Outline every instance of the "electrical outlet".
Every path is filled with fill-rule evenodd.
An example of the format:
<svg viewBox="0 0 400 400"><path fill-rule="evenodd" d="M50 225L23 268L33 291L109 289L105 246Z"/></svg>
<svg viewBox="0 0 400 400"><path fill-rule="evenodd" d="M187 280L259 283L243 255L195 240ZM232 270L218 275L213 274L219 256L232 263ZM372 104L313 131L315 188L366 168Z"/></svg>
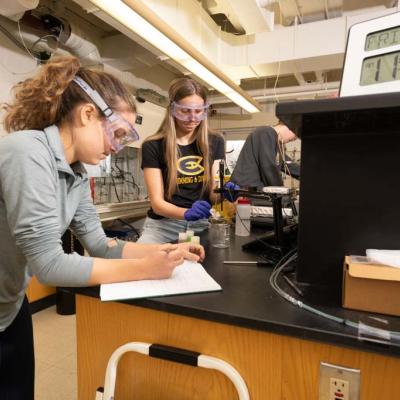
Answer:
<svg viewBox="0 0 400 400"><path fill-rule="evenodd" d="M318 400L360 400L360 370L348 368L341 366L321 362L320 365L319 394Z"/></svg>
<svg viewBox="0 0 400 400"><path fill-rule="evenodd" d="M348 381L335 378L330 378L330 387L329 400L350 400L349 397L349 383Z"/></svg>

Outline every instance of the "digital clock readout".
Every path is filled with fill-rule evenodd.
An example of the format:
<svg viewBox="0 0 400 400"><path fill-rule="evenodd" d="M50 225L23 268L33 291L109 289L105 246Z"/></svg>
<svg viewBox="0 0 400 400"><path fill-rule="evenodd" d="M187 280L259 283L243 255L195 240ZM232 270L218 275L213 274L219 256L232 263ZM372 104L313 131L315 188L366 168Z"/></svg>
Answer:
<svg viewBox="0 0 400 400"><path fill-rule="evenodd" d="M368 85L392 81L396 81L400 79L400 51L398 51L364 59L362 66L361 74L360 85Z"/></svg>
<svg viewBox="0 0 400 400"><path fill-rule="evenodd" d="M365 51L369 51L381 49L400 44L400 26L376 32L371 33L367 35L365 45Z"/></svg>

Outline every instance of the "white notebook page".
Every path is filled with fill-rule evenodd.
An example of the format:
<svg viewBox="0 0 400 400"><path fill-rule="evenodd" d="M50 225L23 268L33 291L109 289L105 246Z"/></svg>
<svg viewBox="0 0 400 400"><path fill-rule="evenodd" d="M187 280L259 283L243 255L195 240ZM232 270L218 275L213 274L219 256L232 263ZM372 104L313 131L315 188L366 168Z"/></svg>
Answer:
<svg viewBox="0 0 400 400"><path fill-rule="evenodd" d="M100 296L102 301L106 301L138 298L162 296L189 293L196 293L222 290L221 286L208 274L201 264L185 260L183 264L175 268L171 278L159 280L147 280L124 282L120 283L102 284L100 290Z"/></svg>

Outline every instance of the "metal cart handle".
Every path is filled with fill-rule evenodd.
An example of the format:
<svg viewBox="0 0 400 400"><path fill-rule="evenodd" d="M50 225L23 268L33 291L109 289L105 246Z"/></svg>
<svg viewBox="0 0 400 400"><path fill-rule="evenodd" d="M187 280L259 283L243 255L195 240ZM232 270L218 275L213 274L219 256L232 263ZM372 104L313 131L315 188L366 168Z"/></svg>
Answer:
<svg viewBox="0 0 400 400"><path fill-rule="evenodd" d="M183 349L157 344L152 344L140 342L131 342L121 346L114 351L109 360L107 365L104 388L98 388L96 395L96 400L113 400L114 396L117 370L118 363L123 354L127 352L135 352L154 357L188 365L217 370L221 372L231 380L237 391L240 400L249 400L250 396L245 382L237 370L228 363L220 359Z"/></svg>

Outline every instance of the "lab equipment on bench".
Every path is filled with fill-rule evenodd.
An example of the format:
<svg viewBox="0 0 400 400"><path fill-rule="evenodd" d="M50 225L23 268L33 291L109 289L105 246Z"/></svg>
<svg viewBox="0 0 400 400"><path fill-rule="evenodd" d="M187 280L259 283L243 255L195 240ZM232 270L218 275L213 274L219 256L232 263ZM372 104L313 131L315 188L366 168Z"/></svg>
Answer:
<svg viewBox="0 0 400 400"><path fill-rule="evenodd" d="M222 194L227 191L236 197L243 196L254 200L267 200L271 201L273 210L273 231L268 231L263 237L257 237L241 246L243 250L253 252L260 253L264 261L268 261L270 265L274 264L285 254L295 246L297 233L296 228L296 223L294 222L285 226L282 211L282 199L293 196L294 192L293 189L273 186L274 187L266 187L261 190L251 187L247 189L228 189L224 187L215 190L216 193Z"/></svg>
<svg viewBox="0 0 400 400"><path fill-rule="evenodd" d="M250 228L251 212L252 212L250 203L249 199L245 198L240 198L238 202L236 209L235 233L235 235L240 236L250 236Z"/></svg>
<svg viewBox="0 0 400 400"><path fill-rule="evenodd" d="M398 119L400 112L400 14L399 12L356 24L350 28L348 38L339 98L281 103L277 105L276 116L301 138L302 144L299 217L298 259L296 269L296 283L308 301L318 304L340 306L342 302L343 260L347 254L364 254L367 248L397 249L400 242L400 232L398 225L400 210L394 199L398 198L398 187L393 183L399 180L398 155L400 151L400 134Z"/></svg>
<svg viewBox="0 0 400 400"><path fill-rule="evenodd" d="M119 347L114 351L109 360L107 365L104 386L97 389L95 400L114 400L117 370L119 360L125 354L129 352L134 352L156 358L197 367L216 370L224 374L233 384L237 392L239 400L250 400L250 398L246 383L242 377L234 367L225 361L218 358L183 349L157 344L153 344L141 342L130 342Z"/></svg>
<svg viewBox="0 0 400 400"><path fill-rule="evenodd" d="M398 224L400 217L400 208L394 199L398 199L398 186L393 183L399 180L398 154L400 154L400 131L398 121L400 113L400 92L317 100L278 104L276 111L278 118L293 129L297 129L302 140L302 174L300 184L298 255L296 271L296 284L304 294L305 299L316 304L340 306L342 302L343 263L345 255L356 254L363 255L368 248L389 249L398 249L400 241L400 232Z"/></svg>
<svg viewBox="0 0 400 400"><path fill-rule="evenodd" d="M213 247L222 248L228 248L230 244L230 224L225 221L223 218L216 220L211 218L211 223L209 229L209 234L210 242Z"/></svg>

